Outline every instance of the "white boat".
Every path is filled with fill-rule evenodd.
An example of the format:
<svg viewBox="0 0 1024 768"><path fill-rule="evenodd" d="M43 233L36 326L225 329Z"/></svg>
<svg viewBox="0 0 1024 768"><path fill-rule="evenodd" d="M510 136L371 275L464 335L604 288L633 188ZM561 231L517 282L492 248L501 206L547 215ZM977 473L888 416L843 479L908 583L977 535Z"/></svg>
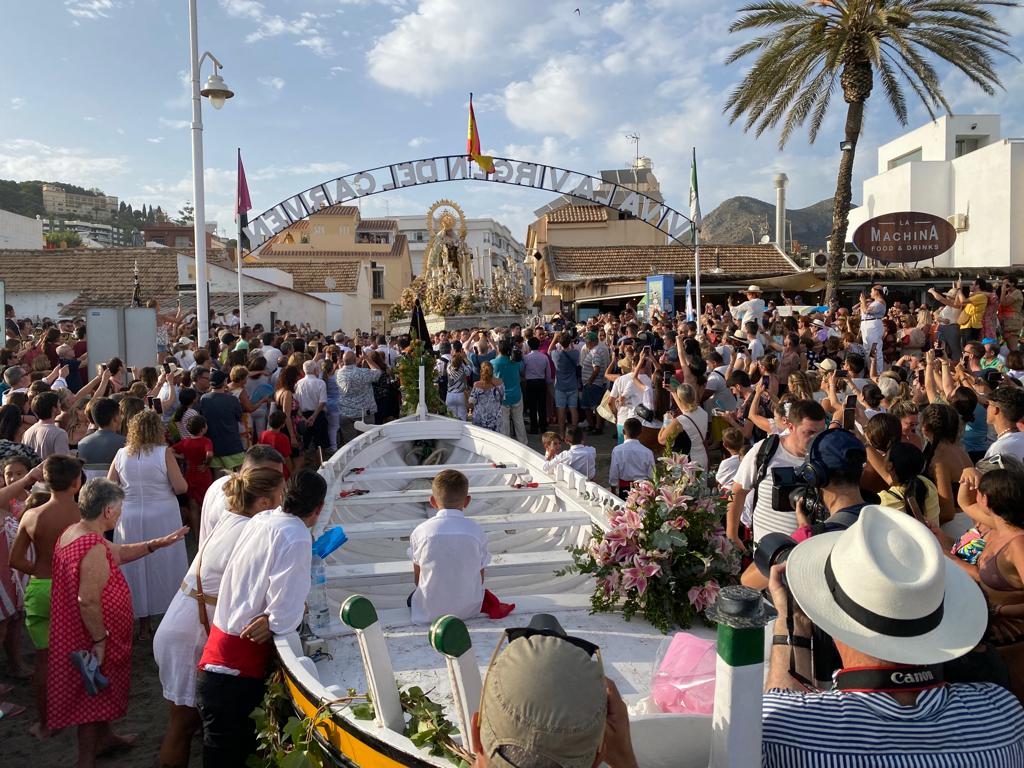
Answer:
<svg viewBox="0 0 1024 768"><path fill-rule="evenodd" d="M607 529L608 510L623 502L603 488L564 466L553 477L542 470L543 457L515 440L464 422L422 413L369 429L338 452L321 470L329 482L328 501L315 534L341 524L350 540L327 560L328 590L333 624L311 642L294 633L276 639L290 697L298 710L309 716L321 704L344 696L348 688L376 693L377 720L357 720L347 704L331 706L330 751L338 766L451 765L420 750L404 734L393 680L403 687L417 684L445 707L447 718L462 727L478 706L480 678L504 627L525 626L536 612L554 614L568 633L600 645L606 673L615 681L628 704L648 694L653 660L665 636L638 616L628 623L618 614L589 614L592 577L575 574L557 577L554 572L571 563L567 547L587 542L593 524ZM412 624L405 600L414 587L406 540L414 527L428 517L430 479L442 468L456 468L469 476L472 501L467 513L484 526L493 558L484 582L502 601L516 603L516 610L504 620L474 619L466 622L474 647L457 660L443 656L430 647L429 626ZM634 716L630 728L640 764L646 768L706 768L712 732L710 715L652 714ZM377 622L356 632L338 620L339 607L353 595L366 596L376 609ZM327 652L316 663L308 657L315 647ZM702 628L692 631L710 638L713 631Z"/></svg>

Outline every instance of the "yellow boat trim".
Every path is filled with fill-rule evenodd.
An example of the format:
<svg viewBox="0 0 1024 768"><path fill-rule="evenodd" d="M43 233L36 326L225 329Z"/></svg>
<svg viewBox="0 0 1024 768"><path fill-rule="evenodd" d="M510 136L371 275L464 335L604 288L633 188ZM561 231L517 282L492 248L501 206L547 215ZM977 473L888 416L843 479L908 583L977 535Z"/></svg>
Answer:
<svg viewBox="0 0 1024 768"><path fill-rule="evenodd" d="M408 759L401 761L396 760L342 727L336 721L340 717L336 713L326 730L322 728L318 729L319 735L348 760L360 768L405 768L427 766L431 765L414 755L402 752L396 748L389 747L389 750ZM292 702L302 717L312 717L319 708L319 702L314 700L283 668L285 685Z"/></svg>

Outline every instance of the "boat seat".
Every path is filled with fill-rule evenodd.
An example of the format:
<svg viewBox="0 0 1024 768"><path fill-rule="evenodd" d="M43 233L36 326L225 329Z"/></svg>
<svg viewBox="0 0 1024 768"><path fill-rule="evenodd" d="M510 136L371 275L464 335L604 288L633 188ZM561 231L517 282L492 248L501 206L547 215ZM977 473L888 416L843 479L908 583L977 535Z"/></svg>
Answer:
<svg viewBox="0 0 1024 768"><path fill-rule="evenodd" d="M373 505L385 503L427 503L432 495L431 488L410 490L357 492L353 495L348 495L335 500L335 509L358 505ZM470 487L469 492L475 501L487 501L500 498L517 498L531 496L546 496L554 493L554 483L539 483L534 487L525 486L518 488L505 485ZM342 493L350 492L355 489L344 489Z"/></svg>
<svg viewBox="0 0 1024 768"><path fill-rule="evenodd" d="M572 526L590 526L593 522L589 516L579 512L564 511L560 512L529 513L496 515L469 515L468 517L478 523L484 531L492 531L552 528ZM425 521L418 519L412 520L385 520L342 525L349 540L365 539L398 538L408 537L416 526Z"/></svg>
<svg viewBox="0 0 1024 768"><path fill-rule="evenodd" d="M529 469L519 465L500 465L478 462L479 463L405 466L400 465L351 469L345 473L342 482L355 483L375 478L390 480L403 479L434 478L441 470L452 469L457 470L466 475L481 476L502 476L507 475L518 476L529 474Z"/></svg>
<svg viewBox="0 0 1024 768"><path fill-rule="evenodd" d="M347 583L371 581L376 584L392 584L412 582L413 576L412 562L407 560L345 565L328 565L326 570L328 583L343 582ZM572 564L571 554L564 550L548 551L511 553L494 555L485 570L488 576L509 576L557 570Z"/></svg>

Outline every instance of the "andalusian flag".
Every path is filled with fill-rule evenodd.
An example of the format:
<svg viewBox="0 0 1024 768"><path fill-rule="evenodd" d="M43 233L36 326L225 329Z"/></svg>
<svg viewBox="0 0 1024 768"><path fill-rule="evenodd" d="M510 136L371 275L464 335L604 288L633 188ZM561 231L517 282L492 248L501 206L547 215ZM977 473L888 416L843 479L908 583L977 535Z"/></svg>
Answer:
<svg viewBox="0 0 1024 768"><path fill-rule="evenodd" d="M467 153L478 165L483 170L488 174L493 173L494 169L493 162L493 157L482 155L476 120L473 106L472 93L470 94L468 131L467 144Z"/></svg>
<svg viewBox="0 0 1024 768"><path fill-rule="evenodd" d="M690 181L690 218L692 222L691 234L696 245L701 229L701 214L699 200L697 172L695 148L694 147L692 157Z"/></svg>

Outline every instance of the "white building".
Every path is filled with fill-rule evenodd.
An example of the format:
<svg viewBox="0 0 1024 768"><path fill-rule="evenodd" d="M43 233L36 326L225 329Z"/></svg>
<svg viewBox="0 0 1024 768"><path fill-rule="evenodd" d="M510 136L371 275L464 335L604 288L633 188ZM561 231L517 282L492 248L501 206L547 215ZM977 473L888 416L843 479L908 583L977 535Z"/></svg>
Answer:
<svg viewBox="0 0 1024 768"><path fill-rule="evenodd" d="M482 280L485 286L491 287L492 270L500 267L506 258L511 263L523 265L525 258L525 246L514 237L506 226L490 218L466 219L467 231L466 243L473 255L473 276ZM413 277L418 276L422 272L425 254L430 238L425 216L396 216L391 218L396 221L399 233L407 235Z"/></svg>
<svg viewBox="0 0 1024 768"><path fill-rule="evenodd" d="M126 229L107 224L90 221L78 220L44 219L42 223L44 232L72 232L78 234L82 240L84 247L99 248L140 245L142 242L141 235Z"/></svg>
<svg viewBox="0 0 1024 768"><path fill-rule="evenodd" d="M44 247L43 223L40 219L27 217L0 209L0 249L39 249Z"/></svg>
<svg viewBox="0 0 1024 768"><path fill-rule="evenodd" d="M946 218L958 231L957 241L951 250L935 259L934 266L962 268L1024 265L1024 138L1001 138L999 115L944 116L880 147L878 151L878 173L863 182L863 204L849 213L849 239L860 224L877 215L905 211L928 213Z"/></svg>

